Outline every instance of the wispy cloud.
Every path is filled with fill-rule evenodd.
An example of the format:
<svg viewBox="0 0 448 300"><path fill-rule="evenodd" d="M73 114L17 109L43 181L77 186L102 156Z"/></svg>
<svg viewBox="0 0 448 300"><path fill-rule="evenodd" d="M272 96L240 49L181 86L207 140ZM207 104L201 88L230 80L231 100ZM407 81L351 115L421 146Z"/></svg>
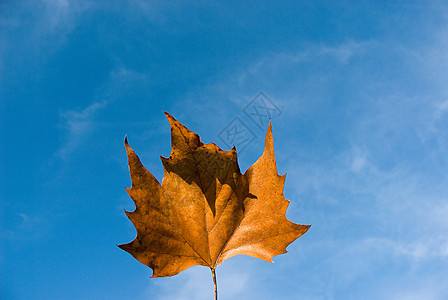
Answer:
<svg viewBox="0 0 448 300"><path fill-rule="evenodd" d="M47 230L48 222L41 216L34 214L27 213L21 212L16 212L13 218L12 217L13 222L9 223L7 228L3 228L0 232L0 238L8 240L24 240L31 241L40 237Z"/></svg>
<svg viewBox="0 0 448 300"><path fill-rule="evenodd" d="M448 238L444 236L430 237L423 237L423 236L413 240L392 239L383 237L375 238L373 237L364 239L356 242L356 246L351 247L347 247L347 249L353 248L352 249L353 254L358 251L357 255L362 256L368 253L376 253L371 257L380 256L393 256L407 259L415 263L425 263L428 259L448 258Z"/></svg>
<svg viewBox="0 0 448 300"><path fill-rule="evenodd" d="M283 75L290 74L290 70L300 65L312 63L312 64L319 63L323 60L340 64L347 64L352 59L363 54L370 49L376 46L376 41L357 41L351 40L336 46L320 45L309 45L299 49L280 52L264 56L255 61L249 63L241 73L235 77L238 85L242 86L255 83L253 81L262 76L273 76L279 73L283 73Z"/></svg>
<svg viewBox="0 0 448 300"><path fill-rule="evenodd" d="M81 16L87 11L95 7L91 1L85 0L80 1L66 0L26 0L19 2L2 3L2 8L0 12L0 70L4 69L8 62L17 56L22 60L28 61L28 64L37 64L53 54L64 46L67 40L67 35L77 28L81 21Z"/></svg>
<svg viewBox="0 0 448 300"><path fill-rule="evenodd" d="M353 172L357 173L361 171L366 166L368 162L367 163L366 153L361 150L357 147L356 146L353 150L353 155L351 158L351 168Z"/></svg>
<svg viewBox="0 0 448 300"><path fill-rule="evenodd" d="M161 299L186 300L191 299L206 300L211 298L213 294L213 284L209 270L204 268L194 267L183 274L177 278L174 277L169 279L157 279L156 285L159 290L157 294L157 299L163 300ZM199 282L203 283L203 288L198 288L198 284ZM152 290L147 293L149 294L153 294Z"/></svg>
<svg viewBox="0 0 448 300"><path fill-rule="evenodd" d="M50 34L53 33L67 33L75 28L78 24L81 14L95 7L95 3L88 0L77 1L71 0L41 0L43 10L42 15L39 21L39 28L36 28L42 33Z"/></svg>
<svg viewBox="0 0 448 300"><path fill-rule="evenodd" d="M93 7L93 2L89 1L57 0L40 0L38 1L25 1L11 8L7 14L5 11L5 17L0 24L11 29L17 29L21 27L27 30L29 36L33 41L38 40L49 34L65 34L74 29L78 23L80 14ZM27 14L28 18L21 18L22 14Z"/></svg>
<svg viewBox="0 0 448 300"><path fill-rule="evenodd" d="M72 13L76 11L72 1L66 0L44 0L43 3L45 6L45 10L48 14L45 22L47 29L52 31L60 27L68 24L73 21L72 18L73 18Z"/></svg>
<svg viewBox="0 0 448 300"><path fill-rule="evenodd" d="M187 270L180 274L170 278L153 279L155 282L155 288L158 290L156 299L185 300L195 299L196 300L208 300L212 298L214 293L213 287L213 283L210 270L207 268L198 266ZM225 266L221 266L217 268L218 291L220 298L225 299L255 299L262 296L252 289L253 285L250 284L253 273L248 263L242 263L248 268L243 271L240 269L239 271L231 270L229 265ZM154 286L144 293L154 295Z"/></svg>
<svg viewBox="0 0 448 300"><path fill-rule="evenodd" d="M92 131L94 126L93 119L98 111L102 109L107 106L108 102L105 100L101 100L103 101L93 103L80 111L70 111L62 112L61 116L65 133L62 146L59 149L56 154L57 157L64 160L68 158L78 147L81 143L85 135Z"/></svg>
<svg viewBox="0 0 448 300"><path fill-rule="evenodd" d="M437 103L436 108L435 116L438 118L442 117L444 114L448 112L448 100L440 103Z"/></svg>
<svg viewBox="0 0 448 300"><path fill-rule="evenodd" d="M440 278L435 277L441 274L433 274L436 275L432 278L421 277L417 280L413 280L403 285L398 285L394 286L384 289L379 297L383 299L411 300L419 300L423 299L428 300L441 300L446 299L446 295L448 294L448 290L446 286L440 283ZM404 281L409 279L410 278L405 278Z"/></svg>
<svg viewBox="0 0 448 300"><path fill-rule="evenodd" d="M113 103L121 100L124 95L136 85L147 85L148 81L148 76L144 73L140 73L118 66L111 71L103 84L95 89L94 93L93 102L89 105L79 110L68 110L60 113L61 142L61 146L56 152L56 157L63 160L69 158L78 148L82 144L84 139L91 133L96 130L101 126L106 125L95 120L98 114ZM112 125L114 122L110 122Z"/></svg>

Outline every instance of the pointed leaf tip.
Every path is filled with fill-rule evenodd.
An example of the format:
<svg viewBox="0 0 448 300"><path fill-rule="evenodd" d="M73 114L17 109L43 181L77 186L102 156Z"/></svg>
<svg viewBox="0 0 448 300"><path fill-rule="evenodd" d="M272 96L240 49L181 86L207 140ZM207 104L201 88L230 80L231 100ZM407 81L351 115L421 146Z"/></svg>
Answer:
<svg viewBox="0 0 448 300"><path fill-rule="evenodd" d="M168 120L173 119L175 118L169 113L165 111L163 111L163 112L167 118Z"/></svg>
<svg viewBox="0 0 448 300"><path fill-rule="evenodd" d="M170 113L166 112L164 112L165 115L170 124L170 125L172 129L174 125L181 125L182 127L186 127L185 126L175 119Z"/></svg>
<svg viewBox="0 0 448 300"><path fill-rule="evenodd" d="M272 123L270 118L269 120L268 129L268 133L269 131L272 136Z"/></svg>
<svg viewBox="0 0 448 300"><path fill-rule="evenodd" d="M274 151L273 148L273 137L272 128L271 119L269 122L268 129L266 133L265 142L265 152L268 149Z"/></svg>
<svg viewBox="0 0 448 300"><path fill-rule="evenodd" d="M124 140L125 147L127 144L128 146L127 135L126 133Z"/></svg>

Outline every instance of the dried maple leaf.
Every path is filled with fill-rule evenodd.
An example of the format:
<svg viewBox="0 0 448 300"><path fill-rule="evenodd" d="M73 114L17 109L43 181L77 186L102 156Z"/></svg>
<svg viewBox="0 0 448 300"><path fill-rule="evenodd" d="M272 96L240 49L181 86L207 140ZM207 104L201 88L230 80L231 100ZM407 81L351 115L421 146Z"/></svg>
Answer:
<svg viewBox="0 0 448 300"><path fill-rule="evenodd" d="M136 209L132 212L125 212L137 230L137 237L129 243L118 246L128 252L140 262L153 269L153 277L173 276L194 265L202 265L211 268L215 282L216 291L215 268L230 257L241 254L255 257L271 262L273 257L287 252L286 247L308 230L310 226L295 224L288 220L285 215L289 202L283 195L285 176L278 175L275 159L271 123L266 134L264 154L242 175L239 169L235 147L228 151L223 151L215 143L203 144L199 136L188 129L169 114L165 113L171 125L171 153L169 158L161 158L164 169L162 184L143 166L138 157L125 139L125 143L131 176L132 187L126 190L135 203Z"/></svg>

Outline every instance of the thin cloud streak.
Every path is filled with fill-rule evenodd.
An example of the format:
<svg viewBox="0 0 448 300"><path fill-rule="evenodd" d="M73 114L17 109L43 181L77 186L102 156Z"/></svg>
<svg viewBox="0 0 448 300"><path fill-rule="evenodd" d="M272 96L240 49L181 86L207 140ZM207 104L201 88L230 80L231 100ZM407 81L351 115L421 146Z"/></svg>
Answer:
<svg viewBox="0 0 448 300"><path fill-rule="evenodd" d="M95 120L96 116L102 111L106 109L114 102L122 100L121 97L135 86L146 85L148 81L148 75L144 73L139 73L120 66L115 68L110 72L108 77L104 84L96 88L94 99L99 99L81 110L72 110L61 112L60 114L62 134L62 144L56 152L55 156L59 159L64 160L68 159L78 148L82 144L84 139L91 133L100 127L106 127L109 125ZM115 122L109 122L111 125Z"/></svg>
<svg viewBox="0 0 448 300"><path fill-rule="evenodd" d="M214 294L212 277L209 269L201 266L197 266L187 270L180 274L173 277L155 281L155 286L158 291L156 299L185 300L195 299L196 300L208 300L212 298ZM262 295L255 290L255 283L252 279L255 275L250 263L244 262L239 266L239 270L232 269L232 263L226 263L217 268L217 274L219 298L226 299L269 299L267 295ZM154 295L153 287L145 292L146 296Z"/></svg>
<svg viewBox="0 0 448 300"><path fill-rule="evenodd" d="M66 160L78 147L81 143L83 138L90 132L94 129L93 119L98 111L106 107L108 102L105 100L92 104L80 111L69 111L61 113L61 117L63 120L64 125L64 129L66 132L63 144L60 149L56 152L56 156L62 160Z"/></svg>

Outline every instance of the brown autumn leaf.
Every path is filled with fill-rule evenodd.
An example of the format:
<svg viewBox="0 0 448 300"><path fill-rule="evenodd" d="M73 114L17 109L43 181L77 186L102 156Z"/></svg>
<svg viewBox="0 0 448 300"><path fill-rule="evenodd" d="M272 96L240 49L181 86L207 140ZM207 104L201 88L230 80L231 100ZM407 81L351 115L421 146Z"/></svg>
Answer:
<svg viewBox="0 0 448 300"><path fill-rule="evenodd" d="M165 113L171 125L171 153L169 158L161 157L164 169L162 184L145 168L125 138L125 145L128 157L132 187L126 190L135 203L136 209L132 212L125 212L136 228L137 236L131 243L118 245L139 261L153 270L152 277L160 277L173 276L194 265L202 265L211 268L213 275L216 267L234 255L246 255L255 257L271 262L273 257L287 252L286 247L306 232L310 226L295 224L288 220L285 215L289 202L283 195L285 176L278 176L274 153L271 123L266 134L264 154L242 175L239 169L235 147L228 151L223 151L215 143L203 144L199 136L188 129L169 114Z"/></svg>

